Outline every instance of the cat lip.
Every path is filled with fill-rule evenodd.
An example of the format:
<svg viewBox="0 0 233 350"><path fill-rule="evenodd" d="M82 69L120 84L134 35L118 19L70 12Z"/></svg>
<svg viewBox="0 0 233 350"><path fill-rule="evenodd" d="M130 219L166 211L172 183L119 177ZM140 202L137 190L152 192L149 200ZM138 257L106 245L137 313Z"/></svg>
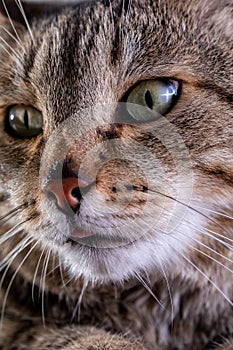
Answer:
<svg viewBox="0 0 233 350"><path fill-rule="evenodd" d="M73 231L70 237L72 239L70 240L75 240L75 238L78 239L76 238L80 238L89 237L95 235L95 233L88 231L90 232L81 229L77 229Z"/></svg>

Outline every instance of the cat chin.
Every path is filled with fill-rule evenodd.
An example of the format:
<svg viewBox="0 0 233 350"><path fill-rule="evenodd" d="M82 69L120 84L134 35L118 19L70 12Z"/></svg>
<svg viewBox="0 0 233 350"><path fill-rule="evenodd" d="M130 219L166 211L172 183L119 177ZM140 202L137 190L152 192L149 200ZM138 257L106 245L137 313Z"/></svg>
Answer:
<svg viewBox="0 0 233 350"><path fill-rule="evenodd" d="M64 264L72 276L77 279L81 277L85 280L92 283L115 283L124 281L132 278L141 271L155 271L156 265L159 265L158 260L158 249L151 244L147 244L144 242L136 242L123 247L102 249L85 247L77 244L71 248L70 246L64 246L60 253L63 258ZM162 259L162 254L160 253L160 259ZM163 257L165 260L165 253ZM157 249L157 255L155 252Z"/></svg>
<svg viewBox="0 0 233 350"><path fill-rule="evenodd" d="M149 217L141 221L139 220L131 221L129 225L119 226L119 230L100 230L96 229L93 239L88 237L79 239L72 240L68 232L69 224L65 219L61 221L61 215L49 218L55 222L64 224L60 227L53 225L57 228L53 231L50 224L47 232L44 232L45 236L50 237L47 241L60 257L65 269L69 271L71 277L77 279L81 277L85 280L92 283L116 283L133 278L139 274L144 273L156 275L157 272L163 273L169 269L179 271L183 270L181 267L182 263L187 265L187 261L194 252L196 247L206 236L205 230L208 224L207 216L201 215L200 211L190 210L189 206L178 205L170 216L170 220L163 214L159 220L155 220L150 214L151 221L149 226L143 226L144 222L148 225ZM125 233L126 240L122 241L118 240L120 230ZM195 199L190 205L195 207L203 201ZM94 223L88 227L83 227L89 232L95 227ZM128 237L132 237L134 232L138 238L130 241ZM109 219L107 224L112 223ZM167 231L162 229L167 227ZM170 225L166 224L169 220ZM54 209L53 213L57 213Z"/></svg>
<svg viewBox="0 0 233 350"><path fill-rule="evenodd" d="M161 276L161 273L170 269L176 270L181 268L183 255L188 255L188 248L191 243L190 235L192 236L196 235L186 226L187 235L180 234L180 229L168 234L159 233L146 237L142 237L134 242L112 248L108 248L92 247L78 243L73 243L69 242L58 248L59 254L62 259L64 266L70 273L71 277L77 279L81 277L87 282L94 283L120 283L124 281L136 278L142 274L152 274L156 279L156 275Z"/></svg>

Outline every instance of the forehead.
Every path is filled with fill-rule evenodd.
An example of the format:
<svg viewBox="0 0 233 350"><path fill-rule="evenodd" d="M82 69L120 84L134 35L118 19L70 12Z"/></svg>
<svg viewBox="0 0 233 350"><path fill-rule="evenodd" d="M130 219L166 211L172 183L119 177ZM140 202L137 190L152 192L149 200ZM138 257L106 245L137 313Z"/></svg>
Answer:
<svg viewBox="0 0 233 350"><path fill-rule="evenodd" d="M120 90L122 82L127 79L129 85L140 76L145 76L145 71L168 62L179 52L180 58L183 49L187 51L188 47L184 43L192 32L187 28L188 20L184 26L180 25L183 20L174 5L168 11L166 2L144 1L132 1L130 5L124 7L122 1L117 1L111 6L95 1L83 6L78 6L74 9L64 11L59 15L53 18L44 20L41 26L41 21L35 22L32 29L34 33L38 33L34 65L31 69L36 80L40 76L42 80L40 86L50 87L51 93L56 92L60 100L59 92L62 88L63 96L67 92L71 96L74 91L76 99L82 99L82 95L89 96L92 88L92 99L94 99L95 92L100 90L105 93L105 99L114 97L109 95L111 88Z"/></svg>
<svg viewBox="0 0 233 350"><path fill-rule="evenodd" d="M203 10L200 5L201 1L191 1L182 2L178 0L162 0L158 1L146 0L122 1L89 1L71 8L59 10L56 14L43 18L35 19L32 24L32 30L35 41L34 45L27 44L29 37L28 32L25 36L25 45L28 45L28 51L24 58L24 74L21 70L19 75L30 82L42 107L46 106L48 112L60 120L80 109L99 103L107 103L120 100L126 91L134 84L140 80L154 78L161 76L178 76L186 71L192 75L203 70L203 74L208 75L213 69L206 70L206 64L215 66L213 50L215 41L212 37L213 45L208 45L211 41L211 35L203 23Z"/></svg>

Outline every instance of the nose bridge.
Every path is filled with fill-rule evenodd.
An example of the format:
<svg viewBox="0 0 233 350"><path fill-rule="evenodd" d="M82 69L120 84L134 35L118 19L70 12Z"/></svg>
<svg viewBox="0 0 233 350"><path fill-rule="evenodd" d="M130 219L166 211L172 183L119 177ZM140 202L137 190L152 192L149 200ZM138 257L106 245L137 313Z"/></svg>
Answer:
<svg viewBox="0 0 233 350"><path fill-rule="evenodd" d="M44 84L42 84L43 95L49 103L48 106L49 114L53 115L55 122L59 123L72 115L76 113L77 109L82 110L86 113L92 108L97 105L102 105L116 101L116 93L115 88L117 81L114 70L109 61L110 49L107 39L107 34L102 29L102 35L95 32L96 40L90 45L86 33L81 31L79 27L75 24L73 29L68 28L63 34L57 28L57 34L51 31L51 45L55 45L56 54L51 56L47 54L41 64L41 70L40 75L50 82L50 89L45 91L43 89ZM48 64L51 66L51 70L45 70ZM56 34L60 38L57 40ZM90 62L95 62L95 64L90 64ZM67 32L68 30L73 32L71 33ZM98 75L96 71L98 67ZM82 46L82 51L79 47ZM50 50L48 45L48 51Z"/></svg>
<svg viewBox="0 0 233 350"><path fill-rule="evenodd" d="M83 133L79 132L78 126L76 122L64 127L61 133L57 132L54 136L48 143L43 156L41 171L41 187L43 192L56 203L60 210L67 212L70 207L73 212L77 212L86 193L90 190L96 180L96 170L108 160L115 148L114 139L121 139L122 129L120 124L116 123L104 124L87 131ZM113 147L109 154L109 147Z"/></svg>

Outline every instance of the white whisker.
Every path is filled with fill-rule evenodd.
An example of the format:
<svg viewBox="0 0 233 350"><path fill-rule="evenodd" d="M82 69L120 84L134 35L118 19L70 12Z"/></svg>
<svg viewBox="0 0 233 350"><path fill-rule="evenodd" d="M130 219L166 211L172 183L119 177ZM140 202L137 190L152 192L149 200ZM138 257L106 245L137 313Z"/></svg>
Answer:
<svg viewBox="0 0 233 350"><path fill-rule="evenodd" d="M66 288L66 283L65 285L64 277L63 273L62 268L61 258L59 254L58 258L59 260L59 267L61 279L62 283L64 288Z"/></svg>
<svg viewBox="0 0 233 350"><path fill-rule="evenodd" d="M109 0L110 15L112 24L114 25L112 26L116 25L114 23L114 18L112 4L112 0Z"/></svg>
<svg viewBox="0 0 233 350"><path fill-rule="evenodd" d="M16 225L12 228L10 229L2 235L1 236L0 241L0 245L2 244L10 238L11 238L23 230L22 225L25 222L22 222Z"/></svg>
<svg viewBox="0 0 233 350"><path fill-rule="evenodd" d="M233 302L230 299L213 280L210 279L201 269L188 258L183 254L180 252L173 246L172 248L186 261L197 271L218 291L231 306L233 306Z"/></svg>
<svg viewBox="0 0 233 350"><path fill-rule="evenodd" d="M201 227L197 225L193 222L191 222L185 218L183 218L183 222L190 226L189 227L193 228L198 232L202 234L206 235L212 239L217 241L223 245L224 246L231 250L233 250L233 245L229 244L231 243L224 242L226 241L233 242L233 239L230 238L220 233L201 226ZM165 208L157 204L156 205L157 207L167 211L169 214L169 211ZM172 215L179 219L179 216L175 216L174 213ZM196 215L200 213L195 211ZM192 209L192 207L189 208Z"/></svg>
<svg viewBox="0 0 233 350"><path fill-rule="evenodd" d="M6 28L2 25L0 25L0 28L2 28L15 42L21 47L24 52L25 50L25 49L22 44L22 41L19 41L11 32L6 29L8 28Z"/></svg>
<svg viewBox="0 0 233 350"><path fill-rule="evenodd" d="M33 240L31 237L26 237L16 245L2 260L0 266L0 271L2 271L9 263L11 264L12 262L20 252L26 248ZM1 289L2 282L0 282L0 287ZM5 273L7 271L6 269Z"/></svg>
<svg viewBox="0 0 233 350"><path fill-rule="evenodd" d="M12 214L7 216L7 217L4 218L6 219L2 219L0 225L0 227L2 227L7 223L18 214L15 212L13 213Z"/></svg>
<svg viewBox="0 0 233 350"><path fill-rule="evenodd" d="M45 251L45 248L42 249L44 250L42 250L36 266L33 278L32 285L32 300L34 304L34 291L36 283L36 279L38 272L42 257Z"/></svg>
<svg viewBox="0 0 233 350"><path fill-rule="evenodd" d="M200 245L204 247L212 252L217 255L224 259L233 264L233 260L232 260L226 256L218 252L207 245L198 240L194 239L196 238L191 237L191 239Z"/></svg>
<svg viewBox="0 0 233 350"><path fill-rule="evenodd" d="M8 284L5 294L4 299L2 305L2 310L0 324L2 328L4 316L7 299L8 296L12 285L19 271L24 263L35 248L37 246L38 242L38 240L30 249L25 256L17 268L12 277L9 283Z"/></svg>
<svg viewBox="0 0 233 350"><path fill-rule="evenodd" d="M6 49L4 45L0 43L0 47L11 57L12 57L12 54Z"/></svg>
<svg viewBox="0 0 233 350"><path fill-rule="evenodd" d="M67 290L67 286L71 281L73 278L74 277L69 278L69 280L65 282L65 281L62 269L62 263L60 255L58 255L59 261L59 267L60 273L62 284L65 290L68 292Z"/></svg>
<svg viewBox="0 0 233 350"><path fill-rule="evenodd" d="M19 54L13 49L11 45L9 45L5 39L0 36L0 40L4 43L2 44L0 42L0 44L4 49L5 47L3 45L3 44L6 45L8 49L10 49L15 56L16 57L20 60L21 60L21 58ZM6 52L11 56L9 57L13 57L11 53L7 50Z"/></svg>
<svg viewBox="0 0 233 350"><path fill-rule="evenodd" d="M84 294L88 286L88 281L84 281L80 294L79 298L73 311L71 319L71 323L76 317L76 316L78 312L78 316L77 320L79 324L80 320L81 310L81 305L83 297Z"/></svg>
<svg viewBox="0 0 233 350"><path fill-rule="evenodd" d="M166 283L167 288L170 301L171 307L171 324L173 324L174 318L174 307L173 302L172 295L170 287L168 278L166 273L160 260L159 262L160 268L161 270Z"/></svg>
<svg viewBox="0 0 233 350"><path fill-rule="evenodd" d="M59 264L56 264L55 266L55 262L57 258L58 257L54 254L53 253L52 265L51 269L47 274L47 276L53 273L54 273L54 272L59 266Z"/></svg>
<svg viewBox="0 0 233 350"><path fill-rule="evenodd" d="M22 251L27 247L33 242L33 239L30 239L27 243L23 244L23 247L18 250L4 265L5 268L6 266L6 268L2 276L0 283L0 289L2 289L2 286L4 282L6 276L10 268L12 263L21 251Z"/></svg>
<svg viewBox="0 0 233 350"><path fill-rule="evenodd" d="M45 291L45 284L47 271L50 257L52 249L51 247L47 252L47 253L44 260L43 268L41 276L40 290L42 290L41 298L42 318L43 324L45 328L45 305L44 301Z"/></svg>
<svg viewBox="0 0 233 350"><path fill-rule="evenodd" d="M58 262L55 266L55 261L56 257L54 253L53 257L52 268L48 271L47 276L51 275L53 274L54 276L54 272L58 269L59 269L60 264Z"/></svg>
<svg viewBox="0 0 233 350"><path fill-rule="evenodd" d="M224 230L224 228L215 220L211 217L208 217L210 216L204 214L190 205L183 202L177 199L172 197L172 196L165 194L157 190L149 189L148 190L148 191L152 192L166 198L171 199L171 200L176 202L180 204L186 208L190 210L211 222L212 222L219 227ZM224 238L233 242L233 240L228 238L213 231L209 230L211 232Z"/></svg>
<svg viewBox="0 0 233 350"><path fill-rule="evenodd" d="M233 245L230 244L224 241L225 240L231 242L233 242L233 239L230 238L226 236L215 231L209 229L205 227L201 227L197 225L193 222L191 222L185 218L183 218L183 220L187 225L188 223L189 227L193 228L198 232L208 236L213 239L217 241L226 247L231 250L233 250ZM164 210L166 210L166 208L164 208L156 204L157 206L158 207ZM178 220L179 218L179 216L175 216ZM199 214L200 213L195 211L195 213ZM174 213L172 214L174 217ZM168 209L167 212L169 213ZM192 209L192 207L189 208ZM220 239L221 237L223 239ZM218 238L219 236L220 238ZM216 236L218 237L215 237Z"/></svg>
<svg viewBox="0 0 233 350"><path fill-rule="evenodd" d="M19 42L21 42L22 45L22 41L18 34L18 33L14 24L8 11L7 7L5 3L5 0L2 0L2 3L6 12L8 18L13 30L14 31Z"/></svg>
<svg viewBox="0 0 233 350"><path fill-rule="evenodd" d="M213 257L197 248L191 245L188 245L191 249L196 251L204 256L205 256L216 263L217 264L221 266L225 269L232 273L233 273L233 270L231 269L227 266L222 263Z"/></svg>
<svg viewBox="0 0 233 350"><path fill-rule="evenodd" d="M226 242L219 238L217 237L222 237L223 239L232 241L232 240L220 234L210 230L206 228L204 228L201 230L198 226L194 225L193 225L197 231L207 236L220 243L224 246L228 248L229 250L233 250L233 246L230 244Z"/></svg>
<svg viewBox="0 0 233 350"><path fill-rule="evenodd" d="M9 211L5 214L1 216L0 217L0 221L4 219L13 214L16 214L18 210L19 210L24 206L22 205L20 206L19 206Z"/></svg>
<svg viewBox="0 0 233 350"><path fill-rule="evenodd" d="M233 306L233 303L229 298L217 285L214 281L213 281L201 270L189 259L182 254L180 253L185 260L190 264L204 277L211 283L216 290L218 290L221 295L228 301L231 306Z"/></svg>
<svg viewBox="0 0 233 350"><path fill-rule="evenodd" d="M164 307L160 301L155 295L151 289L140 275L136 272L134 274L137 279L142 285L149 293L156 301L163 309Z"/></svg>
<svg viewBox="0 0 233 350"><path fill-rule="evenodd" d="M22 15L28 30L28 31L33 43L34 43L34 39L32 31L28 21L24 10L22 4L20 0L15 0L16 3Z"/></svg>
<svg viewBox="0 0 233 350"><path fill-rule="evenodd" d="M204 210L208 212L210 212L217 215L233 220L233 217L227 214L220 212L209 209L204 207L198 206L193 206L196 208Z"/></svg>
<svg viewBox="0 0 233 350"><path fill-rule="evenodd" d="M125 18L126 16L126 24L128 22L131 8L132 0L129 0L127 11Z"/></svg>

